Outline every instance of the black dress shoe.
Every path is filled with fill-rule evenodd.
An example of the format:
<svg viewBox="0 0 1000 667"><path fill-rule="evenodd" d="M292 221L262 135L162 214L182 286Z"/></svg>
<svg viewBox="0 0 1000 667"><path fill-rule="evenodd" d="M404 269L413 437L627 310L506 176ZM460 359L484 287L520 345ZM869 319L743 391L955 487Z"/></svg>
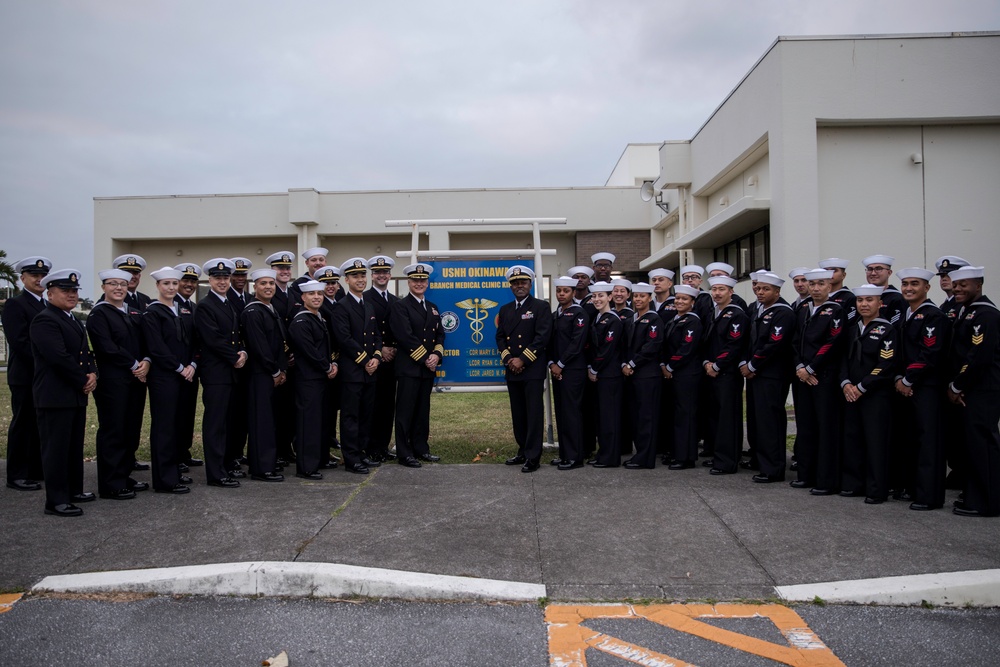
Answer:
<svg viewBox="0 0 1000 667"><path fill-rule="evenodd" d="M289 462L285 459L279 456L276 460L276 467L280 467L283 468L289 465Z"/></svg>
<svg viewBox="0 0 1000 667"><path fill-rule="evenodd" d="M707 467L711 468L714 467L714 463L713 459L709 459L701 462L702 467Z"/></svg>
<svg viewBox="0 0 1000 667"><path fill-rule="evenodd" d="M299 478L313 480L323 480L323 475L319 471L311 473L296 473L295 476Z"/></svg>
<svg viewBox="0 0 1000 667"><path fill-rule="evenodd" d="M928 511L938 509L940 509L940 506L933 506L926 504L914 502L909 505L909 509L917 511Z"/></svg>
<svg viewBox="0 0 1000 667"><path fill-rule="evenodd" d="M72 496L73 503L82 503L95 501L97 497L94 493L90 492L81 492L83 493L76 494Z"/></svg>
<svg viewBox="0 0 1000 667"><path fill-rule="evenodd" d="M536 471L541 467L538 461L526 461L522 467L521 470L522 473L530 473Z"/></svg>
<svg viewBox="0 0 1000 667"><path fill-rule="evenodd" d="M150 465L145 463L141 463L137 461L133 463L133 470L138 471L146 471L150 470Z"/></svg>
<svg viewBox="0 0 1000 667"><path fill-rule="evenodd" d="M136 496L135 492L131 489L127 488L123 488L114 492L104 493L100 493L100 498L104 499L125 500L134 499Z"/></svg>
<svg viewBox="0 0 1000 667"><path fill-rule="evenodd" d="M885 501L885 499L872 497L865 497L864 502L866 504L883 504Z"/></svg>
<svg viewBox="0 0 1000 667"><path fill-rule="evenodd" d="M671 470L675 470L690 469L695 468L695 461L675 461L666 466Z"/></svg>
<svg viewBox="0 0 1000 667"><path fill-rule="evenodd" d="M728 472L721 469L715 468L714 467L709 470L709 475L720 475L735 474L735 472Z"/></svg>
<svg viewBox="0 0 1000 667"><path fill-rule="evenodd" d="M863 492L859 491L843 490L838 494L843 497L859 497L863 495Z"/></svg>
<svg viewBox="0 0 1000 667"><path fill-rule="evenodd" d="M320 466L323 469L335 469L339 466L339 461L331 458L324 463Z"/></svg>
<svg viewBox="0 0 1000 667"><path fill-rule="evenodd" d="M375 467L379 467L382 463L375 461L368 457L366 457L361 460L361 464L369 468Z"/></svg>
<svg viewBox="0 0 1000 667"><path fill-rule="evenodd" d="M226 488L236 488L240 486L240 482L230 477L217 480L212 480L207 482L208 485L217 487Z"/></svg>
<svg viewBox="0 0 1000 667"><path fill-rule="evenodd" d="M811 484L803 480L794 480L789 483L792 488L807 488L811 486Z"/></svg>
<svg viewBox="0 0 1000 667"><path fill-rule="evenodd" d="M201 459L194 458L190 458L182 462L191 467L200 467L204 465L204 461Z"/></svg>
<svg viewBox="0 0 1000 667"><path fill-rule="evenodd" d="M188 465L184 463L179 463L178 465L178 469L179 473L186 473L190 471L190 469Z"/></svg>
<svg viewBox="0 0 1000 667"><path fill-rule="evenodd" d="M41 490L42 486L39 482L28 479L18 479L9 481L5 484L9 488L24 491L34 491Z"/></svg>
<svg viewBox="0 0 1000 667"><path fill-rule="evenodd" d="M594 466L597 462L596 458L590 458L586 461L586 465Z"/></svg>
<svg viewBox="0 0 1000 667"><path fill-rule="evenodd" d="M592 464L592 467L601 469L608 468L618 467L619 466L615 465L600 463L595 460L596 461Z"/></svg>
<svg viewBox="0 0 1000 667"><path fill-rule="evenodd" d="M252 480L268 482L280 482L284 481L284 475L278 474L271 472L266 472L260 475L252 475L251 478Z"/></svg>
<svg viewBox="0 0 1000 667"><path fill-rule="evenodd" d="M509 458L505 461L505 465L521 465L525 463L526 459L523 455L518 455L513 457Z"/></svg>
<svg viewBox="0 0 1000 667"><path fill-rule="evenodd" d="M369 474L369 468L362 463L357 463L349 465L345 465L345 470L352 473L365 475Z"/></svg>
<svg viewBox="0 0 1000 667"><path fill-rule="evenodd" d="M375 452L368 455L368 459L373 462L381 463L385 461L385 456L380 452Z"/></svg>
<svg viewBox="0 0 1000 667"><path fill-rule="evenodd" d="M789 470L792 471L797 471L799 466L798 462L794 461L792 461L789 466Z"/></svg>
<svg viewBox="0 0 1000 667"><path fill-rule="evenodd" d="M982 512L978 510L968 508L963 506L964 507L954 507L952 512L956 515L970 517L983 517L998 516L995 514L990 514Z"/></svg>
<svg viewBox="0 0 1000 667"><path fill-rule="evenodd" d="M189 476L184 475L180 475L179 480L180 484L191 484L193 483L193 479Z"/></svg>
<svg viewBox="0 0 1000 667"><path fill-rule="evenodd" d="M835 491L827 489L819 488L810 488L810 494L816 496L825 496L834 495Z"/></svg>
<svg viewBox="0 0 1000 667"><path fill-rule="evenodd" d="M784 482L784 475L769 475L761 473L758 473L751 478L753 482L758 483L767 483Z"/></svg>
<svg viewBox="0 0 1000 667"><path fill-rule="evenodd" d="M557 465L558 470L569 470L578 468L582 468L584 465L583 461L566 460Z"/></svg>
<svg viewBox="0 0 1000 667"><path fill-rule="evenodd" d="M905 489L897 491L890 492L891 497L895 500L913 501L913 496L911 492Z"/></svg>
<svg viewBox="0 0 1000 667"><path fill-rule="evenodd" d="M435 455L429 453L425 454L421 454L416 457L422 461L433 463L439 462L441 460L440 456Z"/></svg>
<svg viewBox="0 0 1000 667"><path fill-rule="evenodd" d="M562 464L564 462L563 459L557 457L549 461L549 465L554 466L558 466Z"/></svg>
<svg viewBox="0 0 1000 667"><path fill-rule="evenodd" d="M154 493L186 494L190 492L190 488L182 484L177 484L172 487L161 489L154 489Z"/></svg>
<svg viewBox="0 0 1000 667"><path fill-rule="evenodd" d="M135 492L140 492L147 491L150 487L148 483L143 481L136 481L129 479L127 483L128 488Z"/></svg>
<svg viewBox="0 0 1000 667"><path fill-rule="evenodd" d="M646 466L635 462L631 460L627 460L623 465L624 468L629 469L650 469L652 466Z"/></svg>
<svg viewBox="0 0 1000 667"><path fill-rule="evenodd" d="M44 512L45 514L63 517L74 517L83 515L83 510L72 504L58 504L53 506L46 505Z"/></svg>
<svg viewBox="0 0 1000 667"><path fill-rule="evenodd" d="M227 472L229 477L233 479L245 478L247 476L246 473L239 469L234 469Z"/></svg>
<svg viewBox="0 0 1000 667"><path fill-rule="evenodd" d="M748 470L759 471L760 469L759 464L753 461L742 461L739 463L739 467Z"/></svg>
<svg viewBox="0 0 1000 667"><path fill-rule="evenodd" d="M418 468L422 467L420 461L414 457L406 457L398 460L398 464L406 467L413 468Z"/></svg>

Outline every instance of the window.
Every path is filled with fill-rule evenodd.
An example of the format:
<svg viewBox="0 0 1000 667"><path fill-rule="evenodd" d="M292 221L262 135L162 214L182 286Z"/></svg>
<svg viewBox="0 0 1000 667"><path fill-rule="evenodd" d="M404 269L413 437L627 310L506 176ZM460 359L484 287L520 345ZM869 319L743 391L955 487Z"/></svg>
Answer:
<svg viewBox="0 0 1000 667"><path fill-rule="evenodd" d="M770 267L770 257L769 226L765 226L727 244L714 249L714 260L727 263L734 267L734 278L741 279L748 277L751 272Z"/></svg>

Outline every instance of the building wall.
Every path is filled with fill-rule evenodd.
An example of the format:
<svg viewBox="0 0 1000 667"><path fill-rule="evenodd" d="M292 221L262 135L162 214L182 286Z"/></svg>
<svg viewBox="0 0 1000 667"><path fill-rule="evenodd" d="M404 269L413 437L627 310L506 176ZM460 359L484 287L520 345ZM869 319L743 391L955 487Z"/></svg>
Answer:
<svg viewBox="0 0 1000 667"><path fill-rule="evenodd" d="M113 257L126 251L140 254L154 267L186 260L203 262L213 257L243 255L253 260L267 257L271 252L288 249L298 253L317 244L331 249L331 264L357 255L369 257L379 252L391 255L411 249L411 228L386 226L386 220L512 218L567 218L565 225L543 226L542 246L558 249L558 256L545 259L546 273L576 264L575 234L583 230L606 234L613 230L634 230L643 236L648 254L650 210L639 194L637 187L359 192L320 192L310 189L293 189L286 193L230 195L95 198L95 267L109 266ZM472 226L428 227L420 234L420 249L448 250L454 241L462 249L486 249L516 241L514 247L525 247L530 241L530 228L479 224ZM295 273L305 271L301 260Z"/></svg>

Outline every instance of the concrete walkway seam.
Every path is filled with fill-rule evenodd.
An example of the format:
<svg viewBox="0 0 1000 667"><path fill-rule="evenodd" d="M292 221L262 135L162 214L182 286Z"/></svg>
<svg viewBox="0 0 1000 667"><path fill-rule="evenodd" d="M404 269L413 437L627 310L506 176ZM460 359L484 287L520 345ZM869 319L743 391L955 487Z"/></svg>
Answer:
<svg viewBox="0 0 1000 667"><path fill-rule="evenodd" d="M210 596L214 595L316 597L348 597L355 596L415 600L455 600L534 601L546 597L546 586L538 584L373 568L329 563L266 561L228 563L48 576L33 586L32 592L104 593L117 592Z"/></svg>
<svg viewBox="0 0 1000 667"><path fill-rule="evenodd" d="M776 594L782 599L790 601L811 601L818 597L826 602L892 605L918 605L924 603L948 607L975 606L987 607L1000 606L1000 569L989 569L939 573L829 582L775 587Z"/></svg>

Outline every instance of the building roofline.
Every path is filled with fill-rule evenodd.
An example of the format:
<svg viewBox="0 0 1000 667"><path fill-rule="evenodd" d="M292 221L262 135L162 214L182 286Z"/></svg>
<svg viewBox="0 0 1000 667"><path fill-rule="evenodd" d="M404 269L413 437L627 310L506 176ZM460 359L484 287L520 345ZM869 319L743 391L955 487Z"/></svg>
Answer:
<svg viewBox="0 0 1000 667"><path fill-rule="evenodd" d="M601 185L593 186L537 187L465 188L417 189L373 190L337 190L333 191L317 190L310 188L293 188L289 191L315 191L319 194L351 195L360 194L418 194L484 192L576 191L599 190L635 190L639 186L612 186ZM150 199L179 199L202 198L246 197L267 196L288 196L289 192L274 192L256 193L243 193L180 194L148 195L92 197L94 201L137 200Z"/></svg>
<svg viewBox="0 0 1000 667"><path fill-rule="evenodd" d="M801 36L778 36L758 59L754 63L746 73L713 111L705 121L692 136L690 142L695 139L760 64L780 42L813 41L833 41L872 40L927 39L969 37L993 37L1000 36L1000 31L956 31L954 32L926 33L907 33L893 34L889 33Z"/></svg>

